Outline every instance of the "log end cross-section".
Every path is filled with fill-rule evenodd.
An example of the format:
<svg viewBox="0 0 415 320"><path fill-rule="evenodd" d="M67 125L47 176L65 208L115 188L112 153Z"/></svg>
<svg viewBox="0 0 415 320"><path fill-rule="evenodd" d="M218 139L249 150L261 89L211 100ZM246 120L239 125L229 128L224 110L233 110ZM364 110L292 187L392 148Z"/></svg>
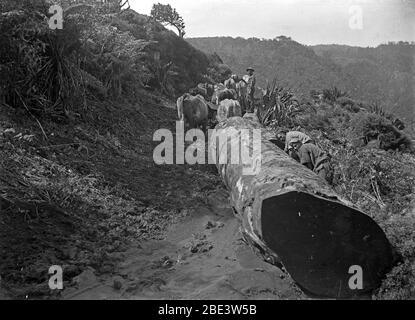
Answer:
<svg viewBox="0 0 415 320"><path fill-rule="evenodd" d="M294 279L304 290L321 296L332 297L348 297L356 295L368 294L378 287L381 279L390 266L392 258L389 242L380 227L368 216L339 202L329 200L305 193L293 191L262 200L261 217L261 227L263 241L270 249L277 254ZM348 272L352 266L359 266L362 271L362 285L361 289L348 285L353 274Z"/></svg>

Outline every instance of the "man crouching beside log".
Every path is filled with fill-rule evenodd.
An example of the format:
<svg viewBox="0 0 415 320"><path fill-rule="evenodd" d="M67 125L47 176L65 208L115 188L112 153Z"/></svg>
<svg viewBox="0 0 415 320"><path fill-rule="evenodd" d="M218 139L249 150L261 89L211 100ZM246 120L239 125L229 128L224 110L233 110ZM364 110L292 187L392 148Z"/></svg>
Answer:
<svg viewBox="0 0 415 320"><path fill-rule="evenodd" d="M298 161L324 179L330 184L332 184L333 174L330 162L330 157L323 151L318 147L312 143L307 143L303 144L299 138L291 138L290 144L296 152L296 154L298 157Z"/></svg>
<svg viewBox="0 0 415 320"><path fill-rule="evenodd" d="M295 160L299 161L298 157L291 144L292 140L295 139L299 140L302 144L310 143L314 143L311 137L304 133L299 131L295 131L281 130L279 134L278 133L278 138L281 140L285 140L285 142L284 151L290 155L290 157L294 158Z"/></svg>

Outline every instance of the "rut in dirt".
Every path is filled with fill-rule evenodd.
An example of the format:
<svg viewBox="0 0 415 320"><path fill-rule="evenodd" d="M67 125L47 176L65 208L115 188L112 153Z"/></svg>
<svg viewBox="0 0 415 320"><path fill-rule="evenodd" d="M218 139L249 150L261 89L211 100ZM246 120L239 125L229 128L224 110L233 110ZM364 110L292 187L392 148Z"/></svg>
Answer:
<svg viewBox="0 0 415 320"><path fill-rule="evenodd" d="M122 258L114 275L97 278L91 273L84 275L77 287L65 291L63 299L295 299L306 298L288 275L276 267L264 261L244 240L240 231L240 221L234 217L229 201L227 193L222 190L218 190L211 193L206 200L207 206L195 208L188 216L169 229L164 240L145 242L120 254Z"/></svg>

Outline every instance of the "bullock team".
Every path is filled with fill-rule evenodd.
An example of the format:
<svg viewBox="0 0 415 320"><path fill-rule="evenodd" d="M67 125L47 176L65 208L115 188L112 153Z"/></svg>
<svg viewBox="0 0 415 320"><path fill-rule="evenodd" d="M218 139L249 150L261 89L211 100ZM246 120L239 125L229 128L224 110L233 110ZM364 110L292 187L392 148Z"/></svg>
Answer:
<svg viewBox="0 0 415 320"><path fill-rule="evenodd" d="M255 82L254 69L250 67L247 70L247 74L241 78L236 75L233 75L222 83L215 84L201 83L195 88L191 89L190 92L178 98L177 103L178 116L180 121L184 121L185 129L192 128L201 128L205 133L209 120L223 121L228 118L236 116L241 116L245 113L249 113L256 112L254 102ZM281 132L277 137L277 141L284 144L284 150L293 158L305 166L330 183L332 182L333 172L330 162L330 157L322 150L315 145L310 137L303 133L298 131L292 131L288 132Z"/></svg>
<svg viewBox="0 0 415 320"><path fill-rule="evenodd" d="M202 128L205 132L210 119L220 122L230 117L237 116L242 116L245 112L254 112L254 96L256 80L254 74L254 69L250 67L246 69L248 74L241 77L233 75L222 83L215 84L201 83L195 88L191 89L190 92L185 94L178 98L177 103L177 108L179 120L184 122L185 129L192 128Z"/></svg>

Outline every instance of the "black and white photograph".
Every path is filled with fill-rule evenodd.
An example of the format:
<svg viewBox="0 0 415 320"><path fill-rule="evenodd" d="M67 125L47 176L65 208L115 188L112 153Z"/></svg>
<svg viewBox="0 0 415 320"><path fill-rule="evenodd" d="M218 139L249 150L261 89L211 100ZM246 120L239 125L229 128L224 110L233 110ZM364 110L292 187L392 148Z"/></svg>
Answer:
<svg viewBox="0 0 415 320"><path fill-rule="evenodd" d="M148 305L148 319L235 317L248 318L266 314L267 310L281 301L374 300L415 300L415 1L397 0L0 0L0 300L140 300Z"/></svg>

